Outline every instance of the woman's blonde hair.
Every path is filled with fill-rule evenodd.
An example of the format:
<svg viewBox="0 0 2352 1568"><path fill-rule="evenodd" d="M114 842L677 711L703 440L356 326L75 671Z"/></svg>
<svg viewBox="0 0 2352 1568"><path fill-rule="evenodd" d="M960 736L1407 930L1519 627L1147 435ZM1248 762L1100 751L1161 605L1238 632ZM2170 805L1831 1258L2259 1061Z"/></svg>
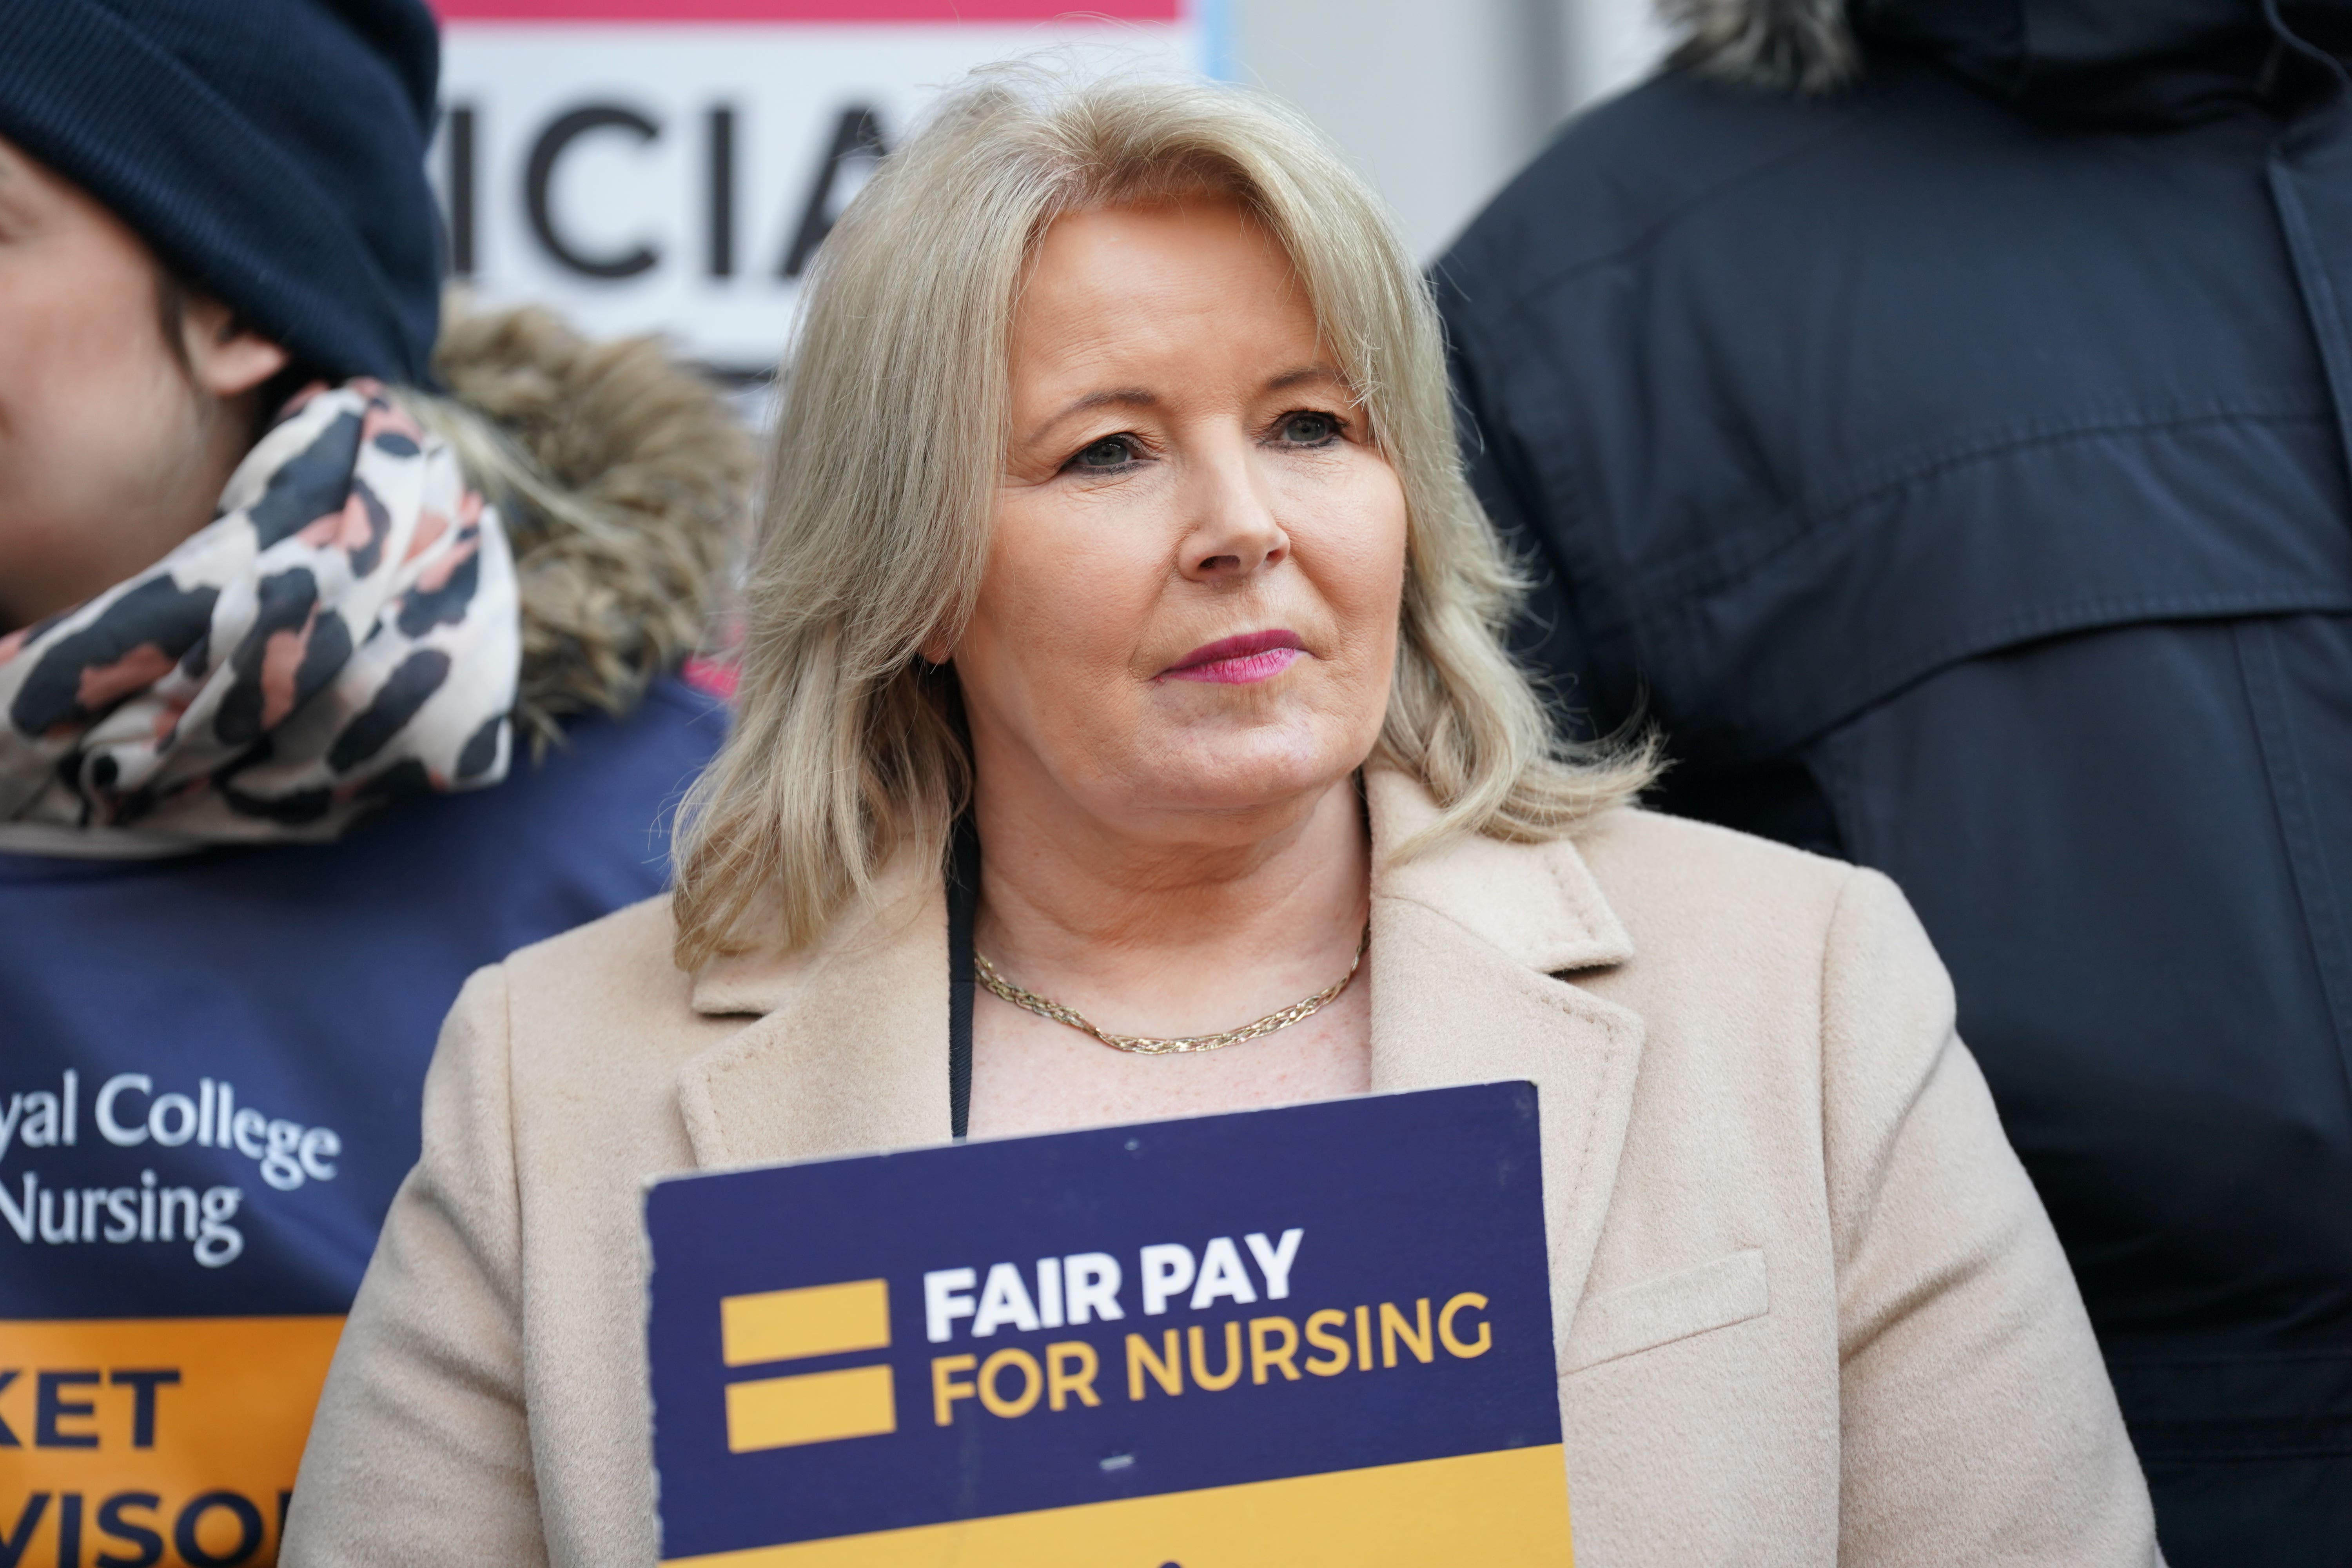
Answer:
<svg viewBox="0 0 2352 1568"><path fill-rule="evenodd" d="M1654 771L1647 749L1576 754L1555 741L1539 700L1500 642L1521 586L1465 483L1456 454L1439 325L1423 283L1370 192L1308 125L1283 108L1241 89L1192 82L1128 80L1074 85L1034 65L986 69L950 97L850 205L817 256L782 396L746 600L736 728L680 814L675 902L677 961L688 969L753 942L795 950L815 940L896 853L943 856L970 785L970 759L951 708L951 673L929 665L919 650L956 637L973 607L1007 441L1008 332L1024 263L1047 224L1070 212L1210 192L1238 199L1285 247L1408 503L1407 565L1393 690L1375 755L1423 782L1443 809L1436 824L1397 854L1465 829L1517 841L1549 838L1641 789Z"/></svg>

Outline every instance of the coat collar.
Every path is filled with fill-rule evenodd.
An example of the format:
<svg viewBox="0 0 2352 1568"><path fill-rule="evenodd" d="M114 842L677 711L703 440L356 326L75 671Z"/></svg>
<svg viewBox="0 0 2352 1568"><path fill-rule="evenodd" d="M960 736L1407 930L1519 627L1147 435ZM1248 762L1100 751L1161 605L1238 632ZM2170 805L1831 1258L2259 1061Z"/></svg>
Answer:
<svg viewBox="0 0 2352 1568"><path fill-rule="evenodd" d="M1527 846L1462 835L1374 875L1371 951L1373 1089L1390 1092L1477 1082L1526 1079L1537 1084L1556 1345L1564 1345L1613 1188L1631 1110L1644 1031L1641 1016L1558 977L1560 972L1618 964L1633 958L1633 944L1570 839ZM1437 809L1423 787L1392 770L1366 770L1375 856L1433 821Z"/></svg>
<svg viewBox="0 0 2352 1568"><path fill-rule="evenodd" d="M1529 846L1459 834L1408 861L1376 870L1373 896L1417 904L1447 919L1521 967L1549 973L1622 963L1633 956L1633 943L1570 839ZM1433 824L1440 812L1423 786L1394 769L1377 765L1365 770L1365 791L1376 857Z"/></svg>
<svg viewBox="0 0 2352 1568"><path fill-rule="evenodd" d="M1521 1079L1538 1085L1556 1329L1562 1339L1593 1254L1622 1147L1643 1033L1640 1016L1557 977L1562 973L1629 961L1633 944L1570 840L1519 846L1461 836L1375 874L1370 966L1373 1089L1382 1092ZM706 1167L800 1159L942 1142L949 1137L946 901L935 867L901 857L876 892L812 951L788 959L755 954L717 961L697 976L692 1003L698 1013L759 1015L743 1031L690 1060L680 1073L681 1103L698 1163ZM1391 769L1366 770L1375 858L1434 819L1437 810L1420 785Z"/></svg>
<svg viewBox="0 0 2352 1568"><path fill-rule="evenodd" d="M944 892L938 868L919 856L901 855L887 867L870 900L854 906L814 949L787 957L754 952L715 961L697 975L690 1000L697 1013L759 1015L747 1028L689 1060L680 1071L681 1105L697 1162L706 1168L852 1153L945 1142L950 1137L948 1065L949 960Z"/></svg>

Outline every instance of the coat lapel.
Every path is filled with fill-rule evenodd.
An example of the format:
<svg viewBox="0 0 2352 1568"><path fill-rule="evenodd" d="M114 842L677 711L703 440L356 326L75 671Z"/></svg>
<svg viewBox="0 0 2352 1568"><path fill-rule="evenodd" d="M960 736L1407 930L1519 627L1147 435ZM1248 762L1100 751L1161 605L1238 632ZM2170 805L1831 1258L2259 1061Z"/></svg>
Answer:
<svg viewBox="0 0 2352 1568"><path fill-rule="evenodd" d="M1462 837L1375 875L1370 967L1373 1089L1381 1092L1525 1079L1538 1085L1556 1342L1563 1344L1612 1196L1644 1034L1640 1016L1555 977L1559 973L1625 962L1633 947L1571 844L1515 845ZM742 1031L689 1061L679 1073L680 1101L697 1162L707 1168L870 1152L943 1142L949 1138L947 915L937 868L902 856L868 906L853 910L816 950L788 959L754 954L716 962L697 977L693 1001L698 1013L757 1015ZM1366 770L1375 855L1427 825L1436 811L1421 787L1390 769Z"/></svg>
<svg viewBox="0 0 2352 1568"><path fill-rule="evenodd" d="M740 1033L690 1060L680 1071L679 1098L696 1161L706 1168L872 1152L943 1142L950 1138L947 916L940 876L919 857L901 856L882 881L872 905L854 908L814 951L788 959L756 953L719 961L698 975L692 1001L698 1013L761 1015Z"/></svg>
<svg viewBox="0 0 2352 1568"><path fill-rule="evenodd" d="M1373 1089L1385 1092L1485 1081L1528 1080L1537 1084L1556 1345L1564 1345L1612 1194L1630 1113L1643 1035L1640 1016L1553 976L1559 972L1622 963L1632 945L1570 843L1512 846L1483 838L1458 838L1375 876L1371 944ZM1435 810L1419 786L1393 772L1367 770L1375 847L1399 842L1432 819Z"/></svg>

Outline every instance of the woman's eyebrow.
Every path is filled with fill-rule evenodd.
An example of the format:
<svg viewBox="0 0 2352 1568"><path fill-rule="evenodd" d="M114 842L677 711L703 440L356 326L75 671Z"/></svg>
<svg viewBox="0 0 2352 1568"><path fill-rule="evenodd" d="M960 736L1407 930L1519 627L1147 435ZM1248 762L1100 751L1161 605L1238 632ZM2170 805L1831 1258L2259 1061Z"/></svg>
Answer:
<svg viewBox="0 0 2352 1568"><path fill-rule="evenodd" d="M1075 415L1097 408L1111 406L1139 408L1157 407L1160 400L1153 393L1140 387L1098 391L1086 395L1073 401L1038 424L1026 438L1030 443L1041 440L1057 425Z"/></svg>
<svg viewBox="0 0 2352 1568"><path fill-rule="evenodd" d="M1160 405L1158 395L1146 388L1132 387L1095 391L1073 400L1035 426L1024 439L1031 444L1044 439L1055 426L1074 416L1102 407L1149 409ZM1296 367L1275 375L1264 384L1266 391L1276 392L1313 382L1326 382L1344 386L1345 380L1335 368L1320 363Z"/></svg>
<svg viewBox="0 0 2352 1568"><path fill-rule="evenodd" d="M1279 391L1314 381L1327 381L1344 385L1345 378L1330 366L1319 363L1297 367L1276 375L1265 383L1265 391Z"/></svg>

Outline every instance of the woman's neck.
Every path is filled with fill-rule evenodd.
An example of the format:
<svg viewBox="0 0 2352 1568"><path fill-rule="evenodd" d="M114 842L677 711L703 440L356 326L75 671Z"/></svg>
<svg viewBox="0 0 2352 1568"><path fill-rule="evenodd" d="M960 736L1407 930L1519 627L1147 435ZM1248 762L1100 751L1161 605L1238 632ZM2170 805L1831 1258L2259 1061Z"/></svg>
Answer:
<svg viewBox="0 0 2352 1568"><path fill-rule="evenodd" d="M1231 1026L1236 1013L1270 1010L1328 983L1350 961L1369 908L1370 847L1363 805L1352 778L1342 778L1305 798L1261 812L1190 821L1107 824L1065 802L1042 803L1031 792L979 790L974 806L983 853L977 945L1008 977L1078 1007L1110 1006L1105 1026L1172 1030Z"/></svg>

